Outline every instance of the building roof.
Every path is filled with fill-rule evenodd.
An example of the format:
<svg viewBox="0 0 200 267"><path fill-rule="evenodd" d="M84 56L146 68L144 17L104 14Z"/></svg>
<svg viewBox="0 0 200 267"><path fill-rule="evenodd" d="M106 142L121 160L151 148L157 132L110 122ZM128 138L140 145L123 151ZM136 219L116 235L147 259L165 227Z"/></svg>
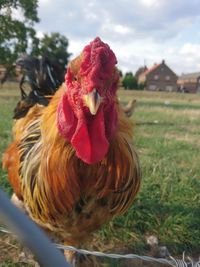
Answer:
<svg viewBox="0 0 200 267"><path fill-rule="evenodd" d="M157 64L158 63L154 63L154 65L149 68L146 68L140 75L139 73L138 80L140 82L144 82L147 78L148 74L152 73L153 72L157 69L163 66L166 70L167 69L176 76L176 80L178 78L175 72L170 69L172 68L170 68L166 65L165 60L162 60L162 62Z"/></svg>
<svg viewBox="0 0 200 267"><path fill-rule="evenodd" d="M196 79L200 77L200 72L195 72L193 73L181 74L181 76L179 76L179 80L183 80Z"/></svg>
<svg viewBox="0 0 200 267"><path fill-rule="evenodd" d="M145 76L146 75L158 68L161 64L157 64L155 63L152 67L148 68L144 71Z"/></svg>

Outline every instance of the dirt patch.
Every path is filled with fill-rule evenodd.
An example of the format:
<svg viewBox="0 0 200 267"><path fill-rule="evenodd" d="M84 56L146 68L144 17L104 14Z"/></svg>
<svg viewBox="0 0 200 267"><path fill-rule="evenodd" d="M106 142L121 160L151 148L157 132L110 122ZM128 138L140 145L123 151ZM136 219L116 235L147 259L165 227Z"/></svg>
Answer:
<svg viewBox="0 0 200 267"><path fill-rule="evenodd" d="M18 266L35 267L39 267L30 251L29 251L22 246L13 236L6 234L0 234L0 266L5 266L3 267L10 266Z"/></svg>

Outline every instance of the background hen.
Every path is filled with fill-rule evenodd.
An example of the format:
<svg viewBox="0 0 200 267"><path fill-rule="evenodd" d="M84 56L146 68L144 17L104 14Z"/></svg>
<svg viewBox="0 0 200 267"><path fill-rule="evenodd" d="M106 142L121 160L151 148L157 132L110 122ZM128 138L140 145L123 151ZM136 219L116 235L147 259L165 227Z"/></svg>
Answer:
<svg viewBox="0 0 200 267"><path fill-rule="evenodd" d="M115 66L117 62L115 55L108 45L103 42L98 37L86 46L80 56L76 58L69 64L64 83L51 98L50 103L45 104L39 101L26 107L26 112L20 113L21 109L30 99L25 97L19 102L15 112L19 112L13 130L14 139L4 154L4 167L8 169L9 180L17 197L23 204L30 217L44 228L49 230L66 244L79 247L91 237L91 233L103 224L108 222L114 216L119 215L126 211L133 201L138 191L140 183L140 172L138 158L132 142L132 124L119 106L116 93L118 86L119 73ZM50 88L43 86L42 91L42 97L46 100L45 91L49 95ZM72 258L72 252L68 252L68 259ZM33 88L32 93L40 89Z"/></svg>

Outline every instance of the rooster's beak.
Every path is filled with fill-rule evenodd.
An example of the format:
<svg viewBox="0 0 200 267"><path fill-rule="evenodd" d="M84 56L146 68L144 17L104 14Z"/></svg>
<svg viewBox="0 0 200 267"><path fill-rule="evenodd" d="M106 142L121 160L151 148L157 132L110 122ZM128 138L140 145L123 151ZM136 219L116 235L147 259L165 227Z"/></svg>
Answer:
<svg viewBox="0 0 200 267"><path fill-rule="evenodd" d="M96 114L102 101L102 99L100 95L99 94L96 89L92 89L94 90L89 93L85 95L84 96L84 100L85 104L89 109L91 114L94 115Z"/></svg>

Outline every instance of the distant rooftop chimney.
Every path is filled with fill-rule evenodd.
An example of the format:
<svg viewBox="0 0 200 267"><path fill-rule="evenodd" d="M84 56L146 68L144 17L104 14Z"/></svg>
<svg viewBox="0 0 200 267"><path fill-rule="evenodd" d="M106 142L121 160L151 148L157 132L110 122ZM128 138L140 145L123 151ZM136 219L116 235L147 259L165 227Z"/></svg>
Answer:
<svg viewBox="0 0 200 267"><path fill-rule="evenodd" d="M165 60L163 58L162 63L163 64L165 64Z"/></svg>

